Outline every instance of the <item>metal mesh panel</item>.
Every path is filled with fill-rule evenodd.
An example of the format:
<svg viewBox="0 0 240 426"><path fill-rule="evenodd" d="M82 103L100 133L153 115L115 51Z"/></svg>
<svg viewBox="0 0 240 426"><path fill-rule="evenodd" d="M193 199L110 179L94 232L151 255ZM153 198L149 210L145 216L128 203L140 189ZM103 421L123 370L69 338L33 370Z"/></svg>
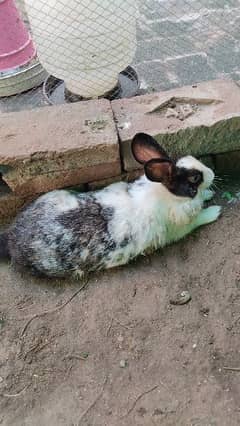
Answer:
<svg viewBox="0 0 240 426"><path fill-rule="evenodd" d="M149 0L127 1L113 0L83 1L77 0L68 2L51 0L34 1L26 0L26 4L32 26L31 30L23 0L15 0L27 27L32 33L38 49L40 61L50 74L43 84L26 92L9 97L0 97L0 112L6 112L65 102L74 102L86 98L97 97L92 89L97 86L100 92L106 91L109 98L132 96L137 93L149 93L156 90L162 90L216 78L228 78L239 79L240 66L240 34L239 30L240 12L240 0ZM0 76L0 89L4 83ZM69 9L70 4L76 6ZM61 32L62 27L65 31Z"/></svg>

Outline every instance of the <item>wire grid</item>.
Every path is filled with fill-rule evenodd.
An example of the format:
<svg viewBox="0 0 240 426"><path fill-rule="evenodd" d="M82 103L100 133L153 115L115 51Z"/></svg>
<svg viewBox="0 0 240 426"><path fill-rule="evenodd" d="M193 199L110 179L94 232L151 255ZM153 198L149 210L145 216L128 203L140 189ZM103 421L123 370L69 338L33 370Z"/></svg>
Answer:
<svg viewBox="0 0 240 426"><path fill-rule="evenodd" d="M136 49L135 54L130 63L137 72L140 85L139 93L149 93L218 78L232 78L240 81L240 0L138 0L138 15L133 7L136 2L128 0L129 6L122 8L122 2L119 0L118 16L129 21L123 34L120 27L119 37L126 48L118 51L117 49L109 50L106 59L105 75L108 71L107 64L113 64L117 57L121 56L122 65L129 65L128 60L131 56L128 51L129 44L134 50L135 37L134 20L135 16L137 20ZM7 98L0 98L0 111L6 112L24 109L29 109L48 104L42 86L24 93ZM67 52L75 55L76 45L80 40L73 40L79 16L75 13L72 29L73 36ZM56 15L55 25L59 26L59 20L67 20L65 9L63 0L57 2L62 5L61 16ZM28 18L24 9L23 0L16 0L17 7L21 10L24 21L29 28ZM103 31L107 31L115 20L114 15L101 23ZM88 17L94 22L101 18L95 14L94 8L90 6L88 11ZM54 43L54 47L60 47L61 40L52 38L50 28L44 30L49 32L49 43ZM62 102L79 100L79 98L70 93L67 99L62 98ZM73 61L72 68L73 79L78 71L78 67ZM44 22L43 13L39 25L40 31ZM113 90L111 97L118 96L118 90ZM108 43L113 46L113 41L110 34ZM91 43L87 44L88 51L92 51ZM101 86L101 77L98 82ZM58 67L61 74L61 67ZM47 4L51 2L45 0ZM89 1L89 5L94 3ZM103 3L99 0L99 4Z"/></svg>

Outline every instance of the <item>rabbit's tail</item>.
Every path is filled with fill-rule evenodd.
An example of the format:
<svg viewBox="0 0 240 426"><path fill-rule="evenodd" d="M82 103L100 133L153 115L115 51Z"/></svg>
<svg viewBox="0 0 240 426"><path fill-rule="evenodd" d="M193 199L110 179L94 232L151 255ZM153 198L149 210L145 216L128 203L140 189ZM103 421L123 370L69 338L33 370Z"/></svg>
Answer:
<svg viewBox="0 0 240 426"><path fill-rule="evenodd" d="M3 232L3 233L0 234L0 259L6 259L10 258L10 255L8 247L8 234Z"/></svg>

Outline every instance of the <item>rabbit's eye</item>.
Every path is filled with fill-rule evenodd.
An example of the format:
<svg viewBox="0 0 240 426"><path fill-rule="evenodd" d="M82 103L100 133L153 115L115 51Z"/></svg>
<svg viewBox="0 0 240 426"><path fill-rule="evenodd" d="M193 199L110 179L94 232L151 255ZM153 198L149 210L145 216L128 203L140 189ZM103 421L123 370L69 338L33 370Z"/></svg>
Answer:
<svg viewBox="0 0 240 426"><path fill-rule="evenodd" d="M189 182L194 184L199 183L201 179L200 175L191 175L193 176L189 176L188 179Z"/></svg>

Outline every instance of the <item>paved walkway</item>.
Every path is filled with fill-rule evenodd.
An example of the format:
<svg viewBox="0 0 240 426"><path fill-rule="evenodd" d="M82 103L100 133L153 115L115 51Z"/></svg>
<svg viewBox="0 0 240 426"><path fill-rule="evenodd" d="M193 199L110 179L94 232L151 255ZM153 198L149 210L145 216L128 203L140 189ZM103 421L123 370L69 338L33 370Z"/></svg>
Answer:
<svg viewBox="0 0 240 426"><path fill-rule="evenodd" d="M216 78L229 77L240 80L240 27L240 0L140 0L140 16L138 32L138 47L135 61L140 76L143 80L143 85L149 92L151 89L160 90Z"/></svg>
<svg viewBox="0 0 240 426"><path fill-rule="evenodd" d="M143 91L150 92L156 90L163 90L206 80L218 78L232 78L240 81L240 0L139 0L139 16L137 37L138 41L134 64L141 80L141 87ZM37 90L6 100L0 100L0 112L36 107L45 104L41 91ZM17 0L18 5L21 0Z"/></svg>

